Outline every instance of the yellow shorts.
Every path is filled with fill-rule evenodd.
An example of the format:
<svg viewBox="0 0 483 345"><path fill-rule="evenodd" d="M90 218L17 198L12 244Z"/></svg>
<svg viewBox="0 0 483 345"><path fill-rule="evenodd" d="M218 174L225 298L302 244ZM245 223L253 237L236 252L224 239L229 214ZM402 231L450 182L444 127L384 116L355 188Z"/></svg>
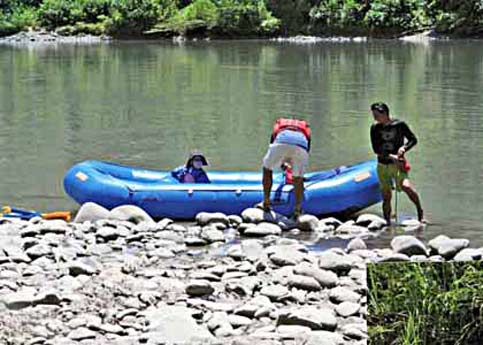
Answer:
<svg viewBox="0 0 483 345"><path fill-rule="evenodd" d="M408 173L403 171L395 164L380 164L380 162L377 166L377 171L378 177L381 187L383 191L392 189L394 185L394 181L396 181L396 190L401 191L402 184L404 179L408 178Z"/></svg>

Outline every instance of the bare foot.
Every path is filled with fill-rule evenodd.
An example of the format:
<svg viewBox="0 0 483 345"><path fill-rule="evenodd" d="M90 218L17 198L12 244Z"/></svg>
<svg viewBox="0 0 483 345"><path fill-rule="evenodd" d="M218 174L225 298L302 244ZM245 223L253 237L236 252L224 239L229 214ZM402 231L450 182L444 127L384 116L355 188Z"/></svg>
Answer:
<svg viewBox="0 0 483 345"><path fill-rule="evenodd" d="M270 204L267 204L263 202L261 202L257 204L253 207L260 209L261 209L265 212L270 212L272 210Z"/></svg>

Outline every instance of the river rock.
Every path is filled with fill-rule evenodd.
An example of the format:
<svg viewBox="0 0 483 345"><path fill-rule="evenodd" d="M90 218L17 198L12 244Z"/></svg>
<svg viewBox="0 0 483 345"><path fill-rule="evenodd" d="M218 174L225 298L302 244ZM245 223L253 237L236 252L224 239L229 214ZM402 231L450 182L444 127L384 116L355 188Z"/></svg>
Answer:
<svg viewBox="0 0 483 345"><path fill-rule="evenodd" d="M276 246L272 252L272 248L267 248L268 255L270 260L275 264L279 266L295 265L305 260L306 254L301 252L297 246L287 246L283 245L281 246Z"/></svg>
<svg viewBox="0 0 483 345"><path fill-rule="evenodd" d="M335 310L340 316L344 317L348 317L354 315L355 315L359 312L360 308L360 304L352 302L346 301L341 303L337 306Z"/></svg>
<svg viewBox="0 0 483 345"><path fill-rule="evenodd" d="M272 301L278 301L283 298L289 295L289 291L287 287L286 287L282 285L277 284L273 285L269 285L265 286L261 289L260 294L267 297Z"/></svg>
<svg viewBox="0 0 483 345"><path fill-rule="evenodd" d="M37 259L38 258L52 254L52 249L51 247L47 245L42 243L43 244L34 245L34 246L27 249L25 253L33 260Z"/></svg>
<svg viewBox="0 0 483 345"><path fill-rule="evenodd" d="M334 311L327 308L305 307L301 307L294 310L280 310L277 322L277 326L282 325L297 325L309 327L313 330L321 330L334 331L337 327L337 320Z"/></svg>
<svg viewBox="0 0 483 345"><path fill-rule="evenodd" d="M319 284L322 287L327 288L331 288L336 286L338 282L337 274L331 271L320 269L315 265L307 262L302 262L294 267L294 273L314 278Z"/></svg>
<svg viewBox="0 0 483 345"><path fill-rule="evenodd" d="M380 258L375 261L382 263L387 262L408 262L410 261L410 257L405 254L399 253L391 253L391 254L383 256Z"/></svg>
<svg viewBox="0 0 483 345"><path fill-rule="evenodd" d="M220 212L211 213L207 212L201 212L196 215L195 220L198 224L202 226L206 225L210 223L217 222L223 223L226 226L230 225L230 221L228 217L224 214Z"/></svg>
<svg viewBox="0 0 483 345"><path fill-rule="evenodd" d="M210 282L206 280L191 280L186 287L186 293L191 296L200 296L212 294L214 291L214 289Z"/></svg>
<svg viewBox="0 0 483 345"><path fill-rule="evenodd" d="M155 223L154 221L144 210L137 206L133 205L123 205L115 208L111 210L108 218L120 220L127 221L137 224L143 222Z"/></svg>
<svg viewBox="0 0 483 345"><path fill-rule="evenodd" d="M440 235L435 238L429 241L429 246L431 249L433 254L438 254L448 260L452 258L460 251L465 248L469 246L469 240L465 239L452 239L444 235Z"/></svg>
<svg viewBox="0 0 483 345"><path fill-rule="evenodd" d="M361 226L368 227L371 223L375 222L382 225L381 227L387 224L387 223L384 219L379 216L372 214L363 214L359 215L355 223Z"/></svg>
<svg viewBox="0 0 483 345"><path fill-rule="evenodd" d="M341 221L333 217L327 217L329 218L324 218L319 220L319 226L321 225L325 225L332 226L335 228L336 228L343 224Z"/></svg>
<svg viewBox="0 0 483 345"><path fill-rule="evenodd" d="M481 260L483 256L483 252L481 249L465 248L455 255L453 259L455 261L466 261Z"/></svg>
<svg viewBox="0 0 483 345"><path fill-rule="evenodd" d="M321 269L330 270L336 272L338 275L348 273L355 265L355 264L352 258L347 256L347 255L335 252L335 251L330 250L323 252L319 255L319 266Z"/></svg>
<svg viewBox="0 0 483 345"><path fill-rule="evenodd" d="M120 236L120 231L116 228L108 226L106 226L99 228L96 232L96 236L101 238L105 241L109 241L114 240Z"/></svg>
<svg viewBox="0 0 483 345"><path fill-rule="evenodd" d="M80 209L79 209L73 222L78 223L82 223L87 221L94 222L98 220L105 219L109 218L110 214L109 210L93 202L88 202L81 205Z"/></svg>
<svg viewBox="0 0 483 345"><path fill-rule="evenodd" d="M346 248L346 251L350 253L356 250L362 250L367 249L367 247L365 243L361 238L357 237L356 237L349 242Z"/></svg>
<svg viewBox="0 0 483 345"><path fill-rule="evenodd" d="M344 287L335 287L330 290L329 295L330 300L334 303L339 304L343 302L347 302L358 303L362 296L349 289Z"/></svg>
<svg viewBox="0 0 483 345"><path fill-rule="evenodd" d="M71 276L86 275L92 275L96 273L96 268L83 262L78 260L75 260L67 264L67 267Z"/></svg>
<svg viewBox="0 0 483 345"><path fill-rule="evenodd" d="M263 222L273 223L279 225L283 230L287 230L296 226L295 222L282 215L277 213L273 211L265 212L261 209L257 208L248 208L243 211L241 215L243 222L248 223L253 223L257 224Z"/></svg>
<svg viewBox="0 0 483 345"><path fill-rule="evenodd" d="M416 255L427 255L427 250L424 244L419 240L413 236L401 235L403 236L398 236L394 238L391 242L391 246L395 253L400 253L405 254L409 256Z"/></svg>
<svg viewBox="0 0 483 345"><path fill-rule="evenodd" d="M299 216L296 222L296 227L301 230L304 231L314 231L318 226L319 222L318 218L312 215L304 214L306 215L303 215Z"/></svg>
<svg viewBox="0 0 483 345"><path fill-rule="evenodd" d="M282 234L282 229L276 224L274 224L266 222L261 222L256 225L257 226L249 227L247 228L244 233L245 236L258 237L266 236L270 235L274 235L278 236Z"/></svg>
<svg viewBox="0 0 483 345"><path fill-rule="evenodd" d="M88 329L84 327L80 327L68 333L68 338L69 338L76 341L81 341L89 339L95 339L97 333Z"/></svg>
<svg viewBox="0 0 483 345"><path fill-rule="evenodd" d="M28 288L17 292L11 293L6 294L0 297L0 305L3 304L9 309L13 310L17 310L25 308L34 304L36 300L35 295L36 297L36 290L32 288Z"/></svg>
<svg viewBox="0 0 483 345"><path fill-rule="evenodd" d="M152 345L162 343L172 344L177 343L185 343L189 344L196 343L206 343L210 344L215 341L215 337L205 327L198 325L192 316L193 310L182 306L173 306L163 305L157 308L153 307L148 308L143 314L146 318L149 324L146 336L148 343Z"/></svg>
<svg viewBox="0 0 483 345"><path fill-rule="evenodd" d="M210 226L206 226L202 229L200 237L209 243L218 242L224 242L225 240L223 232L214 228Z"/></svg>
<svg viewBox="0 0 483 345"><path fill-rule="evenodd" d="M319 291L321 290L321 286L315 278L309 276L299 275L294 275L296 274L289 276L288 283L289 287L293 287L304 290L311 291Z"/></svg>

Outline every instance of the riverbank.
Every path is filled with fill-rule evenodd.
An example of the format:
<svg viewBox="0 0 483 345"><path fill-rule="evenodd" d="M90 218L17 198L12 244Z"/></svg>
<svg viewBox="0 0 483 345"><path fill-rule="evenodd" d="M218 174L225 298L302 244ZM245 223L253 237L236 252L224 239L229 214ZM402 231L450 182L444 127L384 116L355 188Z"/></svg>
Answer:
<svg viewBox="0 0 483 345"><path fill-rule="evenodd" d="M22 32L6 37L0 38L0 44L13 45L38 45L61 44L93 44L106 43L120 41L126 41L139 40L147 42L160 41L171 41L177 43L203 41L209 41L212 39L208 37L201 38L197 37L175 36L168 38L140 38L138 37L121 39L106 35L92 35L88 34L68 35L62 35L53 31L39 30L37 31L30 31ZM351 42L363 43L373 40L378 40L378 38L372 38L364 36L335 36L329 37L307 36L300 35L291 37L275 37L265 39L269 41L282 43L305 44L314 44L326 42L332 42L336 43ZM431 41L444 41L452 39L449 36L439 35L430 30L416 34L398 37L393 39L407 42L422 43L427 43Z"/></svg>
<svg viewBox="0 0 483 345"><path fill-rule="evenodd" d="M268 215L257 209L246 209L241 216L229 216L218 213L200 213L194 225L184 225L165 218L156 223L140 210L123 206L108 212L107 219L95 219L103 215L98 208L90 204L78 213L75 222L34 218L29 221L0 218L0 325L0 342L7 344L74 344L78 343L151 344L180 342L214 344L289 344L299 341L308 344L366 344L367 297L366 264L370 262L427 262L482 260L483 249L469 249L469 240L438 237L426 245L413 236L404 235L395 237L390 248L368 250L363 240L384 230L383 220L373 215L362 215L355 221L341 222L334 218L319 219L309 215L302 216L296 224L277 214ZM298 236L303 232L314 234L317 240L335 238L352 239L346 248L334 248L321 252L310 251L310 244L286 235Z"/></svg>

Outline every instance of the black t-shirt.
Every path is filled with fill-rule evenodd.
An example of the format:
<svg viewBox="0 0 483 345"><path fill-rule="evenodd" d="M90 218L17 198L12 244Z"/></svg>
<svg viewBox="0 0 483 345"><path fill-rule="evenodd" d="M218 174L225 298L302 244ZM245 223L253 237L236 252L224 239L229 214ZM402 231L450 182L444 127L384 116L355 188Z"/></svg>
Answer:
<svg viewBox="0 0 483 345"><path fill-rule="evenodd" d="M387 156L390 154L397 154L399 148L404 146L407 151L417 144L417 139L416 137L404 121L393 119L390 123L386 124L376 123L371 126L371 141L373 150L378 156L378 162L384 164L390 164L394 162ZM407 141L405 144L405 138Z"/></svg>

